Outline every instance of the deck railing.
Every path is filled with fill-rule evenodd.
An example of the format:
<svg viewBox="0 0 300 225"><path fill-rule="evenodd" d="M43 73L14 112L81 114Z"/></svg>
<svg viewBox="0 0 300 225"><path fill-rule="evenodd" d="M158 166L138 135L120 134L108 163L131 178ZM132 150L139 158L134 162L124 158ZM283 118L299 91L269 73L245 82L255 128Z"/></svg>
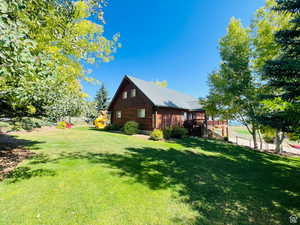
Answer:
<svg viewBox="0 0 300 225"><path fill-rule="evenodd" d="M208 126L227 126L228 124L227 120L208 120L207 123Z"/></svg>

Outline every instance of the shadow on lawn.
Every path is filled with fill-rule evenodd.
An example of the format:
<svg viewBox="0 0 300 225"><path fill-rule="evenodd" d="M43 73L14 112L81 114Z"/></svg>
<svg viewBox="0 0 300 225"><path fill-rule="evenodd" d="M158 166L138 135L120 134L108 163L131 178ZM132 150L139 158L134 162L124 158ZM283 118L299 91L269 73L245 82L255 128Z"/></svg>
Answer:
<svg viewBox="0 0 300 225"><path fill-rule="evenodd" d="M10 178L7 183L14 183L24 179L28 179L32 177L41 176L45 176L49 175L53 176L55 173L52 171L45 169L37 169L33 170L28 167L22 167L14 168L21 162L25 159L35 157L34 153L25 149L38 149L40 148L36 145L44 142L26 140L24 139L20 139L15 136L5 134L1 134L0 137L0 181L5 178Z"/></svg>
<svg viewBox="0 0 300 225"><path fill-rule="evenodd" d="M114 174L128 179L132 182L139 182L154 190L169 188L176 190L179 194L178 198L190 205L199 215L193 224L201 225L224 224L263 224L289 224L289 216L293 213L298 212L300 204L299 192L300 188L300 175L299 167L284 163L284 158L277 156L253 151L245 148L210 140L198 139L186 139L177 142L183 146L190 147L199 147L207 153L202 154L196 150L188 150L164 149L148 147L134 148L127 148L126 154L90 153L82 154L81 152L69 153L63 153L56 159L50 161L54 162L63 159L84 159L92 163L101 164L115 169ZM173 220L185 224L189 223L179 217ZM43 158L42 162L48 161Z"/></svg>
<svg viewBox="0 0 300 225"><path fill-rule="evenodd" d="M29 148L32 150L34 150L39 149L37 145L38 144L44 143L45 142L35 141L23 139L18 138L16 135L0 134L0 150L4 151L6 150L8 151L16 148L20 148L24 149Z"/></svg>
<svg viewBox="0 0 300 225"><path fill-rule="evenodd" d="M33 177L52 176L56 175L55 171L47 169L32 169L29 167L19 167L15 169L5 177L11 179L7 182L10 183L14 183L25 179L29 179Z"/></svg>

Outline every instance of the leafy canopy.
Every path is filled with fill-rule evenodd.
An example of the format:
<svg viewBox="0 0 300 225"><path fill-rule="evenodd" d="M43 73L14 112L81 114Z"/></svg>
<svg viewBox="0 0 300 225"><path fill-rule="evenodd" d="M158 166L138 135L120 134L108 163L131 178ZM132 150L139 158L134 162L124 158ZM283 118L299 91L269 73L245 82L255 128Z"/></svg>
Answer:
<svg viewBox="0 0 300 225"><path fill-rule="evenodd" d="M88 71L84 70L82 63L108 62L113 59L113 54L119 46L117 43L119 35L115 35L110 41L103 36L104 24L102 7L105 3L100 0L75 1L69 0L1 0L0 5L0 46L1 50L0 57L0 106L0 114L12 116L29 114L36 115L46 115L49 107L67 99L71 95L83 98L87 95L81 92L80 79L93 80L87 77ZM89 18L94 18L92 22Z"/></svg>

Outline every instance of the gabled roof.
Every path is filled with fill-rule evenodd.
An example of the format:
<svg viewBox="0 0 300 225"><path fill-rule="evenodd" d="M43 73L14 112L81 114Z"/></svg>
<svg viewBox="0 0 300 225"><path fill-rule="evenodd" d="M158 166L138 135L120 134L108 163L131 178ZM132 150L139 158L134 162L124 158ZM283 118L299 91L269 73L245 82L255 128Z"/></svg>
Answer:
<svg viewBox="0 0 300 225"><path fill-rule="evenodd" d="M125 78L129 79L139 90L143 92L146 97L156 106L160 107L164 107L177 108L191 110L201 110L202 106L199 104L199 100L193 97L176 91L171 89L162 87L151 82L146 81L130 76L125 76L124 80Z"/></svg>

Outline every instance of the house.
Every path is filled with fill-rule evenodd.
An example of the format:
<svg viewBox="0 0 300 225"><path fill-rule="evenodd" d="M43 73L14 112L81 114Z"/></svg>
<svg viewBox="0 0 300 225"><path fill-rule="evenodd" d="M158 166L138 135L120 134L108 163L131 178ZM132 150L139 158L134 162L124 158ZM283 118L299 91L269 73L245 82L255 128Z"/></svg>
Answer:
<svg viewBox="0 0 300 225"><path fill-rule="evenodd" d="M184 121L196 121L199 127L206 127L206 119L205 112L202 108L197 99L188 95L166 88L162 87L151 82L144 81L131 76L125 76L115 94L108 108L111 114L111 123L114 124L123 125L128 121L137 121L141 130L150 131L156 128L163 129L168 127L183 126Z"/></svg>

